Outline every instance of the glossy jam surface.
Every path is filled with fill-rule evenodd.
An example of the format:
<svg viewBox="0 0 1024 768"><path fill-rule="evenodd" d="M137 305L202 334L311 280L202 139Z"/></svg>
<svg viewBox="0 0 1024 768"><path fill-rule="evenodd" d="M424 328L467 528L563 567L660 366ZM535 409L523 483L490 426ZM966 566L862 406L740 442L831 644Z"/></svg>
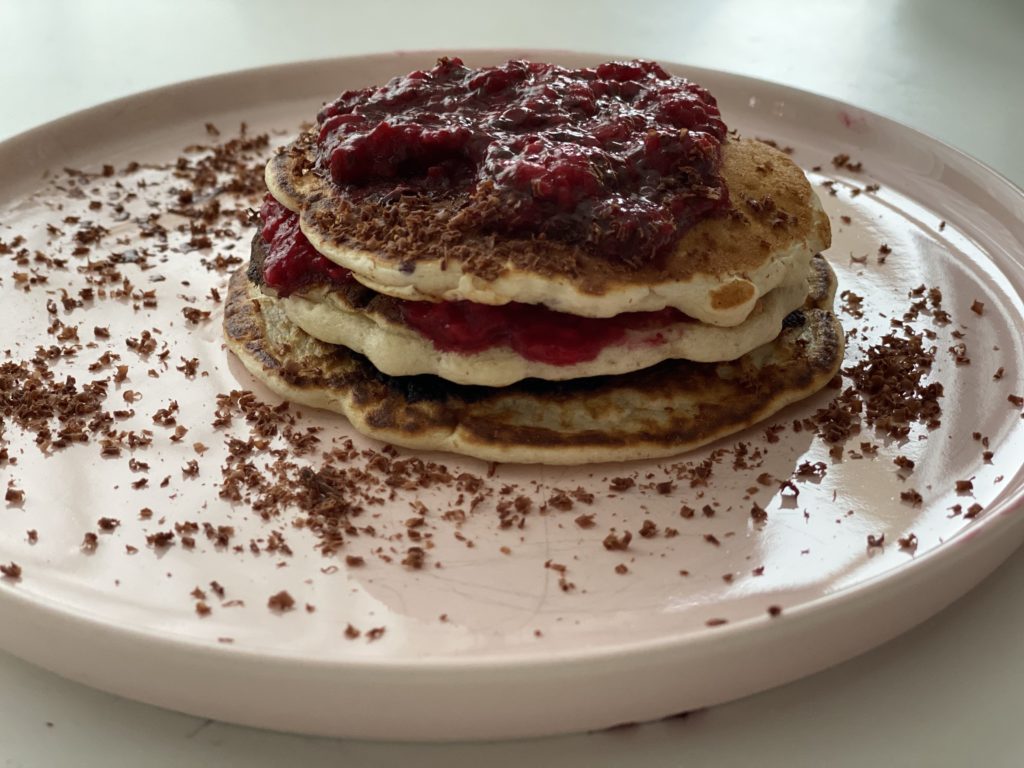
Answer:
<svg viewBox="0 0 1024 768"><path fill-rule="evenodd" d="M407 324L429 338L438 350L466 353L475 353L497 346L508 346L528 360L554 365L571 365L595 359L605 347L621 342L629 330L653 330L686 320L686 316L672 308L654 312L626 313L610 318L587 318L553 311L541 306L515 303L499 306L490 306L463 301L438 303L420 302L402 302L402 312ZM648 343L661 343L661 336L654 335Z"/></svg>
<svg viewBox="0 0 1024 768"><path fill-rule="evenodd" d="M697 84L669 75L655 63L644 61L606 63L594 68L572 70L548 64L512 60L501 66L473 70L456 58L442 60L430 71L417 71L379 87L346 92L320 112L317 166L348 195L386 199L417 192L465 197L465 220L490 231L575 242L600 255L639 266L662 255L694 222L728 205L728 194L719 171L726 130L714 98Z"/></svg>
<svg viewBox="0 0 1024 768"><path fill-rule="evenodd" d="M655 312L627 313L611 318L587 318L553 311L542 306L514 303L502 306L492 306L463 301L438 303L394 299L406 324L430 340L437 350L470 354L506 344L527 359L554 365L569 365L594 359L606 346L620 342L629 330L656 330L688 319L683 313L671 308ZM299 228L298 216L268 196L260 211L262 237L268 248L264 263L264 281L281 297L314 284L340 285L354 279L350 271L333 263L315 251ZM661 337L654 333L646 343L660 343Z"/></svg>
<svg viewBox="0 0 1024 768"><path fill-rule="evenodd" d="M350 271L330 261L316 251L299 228L299 216L283 206L268 194L264 200L259 213L262 237L267 247L267 255L264 262L263 273L265 283L280 296L287 296L305 286L317 283L342 283L353 279Z"/></svg>

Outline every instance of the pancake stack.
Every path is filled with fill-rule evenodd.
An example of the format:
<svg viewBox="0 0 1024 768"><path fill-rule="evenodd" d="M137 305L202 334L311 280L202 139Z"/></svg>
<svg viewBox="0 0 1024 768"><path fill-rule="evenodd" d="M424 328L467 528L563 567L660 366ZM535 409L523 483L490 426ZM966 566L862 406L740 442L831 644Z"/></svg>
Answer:
<svg viewBox="0 0 1024 768"><path fill-rule="evenodd" d="M834 274L819 253L830 245L830 225L811 186L785 153L726 132L710 93L647 62L612 63L581 71L519 61L477 71L445 58L429 72L415 72L377 88L347 92L320 113L317 124L273 157L266 167L267 192L248 267L232 278L225 318L227 343L252 373L287 399L344 414L359 431L392 443L424 450L445 450L494 461L572 464L669 456L739 431L821 388L836 374L843 355L843 334L831 310L836 287Z"/></svg>

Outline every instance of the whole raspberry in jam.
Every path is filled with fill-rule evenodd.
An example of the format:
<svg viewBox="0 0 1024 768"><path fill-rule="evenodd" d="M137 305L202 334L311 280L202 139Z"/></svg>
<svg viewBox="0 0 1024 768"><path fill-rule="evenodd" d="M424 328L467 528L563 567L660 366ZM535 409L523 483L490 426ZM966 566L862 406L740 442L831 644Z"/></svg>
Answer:
<svg viewBox="0 0 1024 768"><path fill-rule="evenodd" d="M596 253L637 266L655 259L701 218L728 206L728 194L719 172L726 130L715 101L706 90L647 61L611 62L593 68L571 69L540 63L512 60L498 67L469 69L457 58L444 58L431 71L416 71L380 87L346 92L320 112L317 167L351 196L385 199L397 193L462 196L463 220L483 229L518 236L539 236L580 244Z"/></svg>

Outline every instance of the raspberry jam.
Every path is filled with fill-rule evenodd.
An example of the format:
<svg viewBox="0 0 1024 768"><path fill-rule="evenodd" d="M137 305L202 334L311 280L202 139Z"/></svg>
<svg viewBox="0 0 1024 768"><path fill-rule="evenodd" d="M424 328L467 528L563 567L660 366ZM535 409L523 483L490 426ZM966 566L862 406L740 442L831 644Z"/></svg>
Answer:
<svg viewBox="0 0 1024 768"><path fill-rule="evenodd" d="M630 330L658 329L687 319L684 314L672 308L654 312L625 313L611 318L588 318L553 311L542 306L514 303L501 306L492 306L463 301L437 303L404 301L401 307L405 323L430 339L438 350L466 353L475 353L497 346L508 346L528 360L554 365L570 365L593 360L605 347L622 341ZM662 339L655 333L649 343L661 343Z"/></svg>
<svg viewBox="0 0 1024 768"><path fill-rule="evenodd" d="M444 58L430 71L417 71L379 87L346 92L320 111L317 166L349 196L391 199L397 194L426 193L463 199L464 220L485 230L520 236L540 236L578 244L599 255L637 266L656 260L696 221L728 206L728 194L719 171L726 130L714 98L700 86L665 72L658 64L646 61L619 62L572 70L548 64L512 60L499 67L468 69L459 58Z"/></svg>
<svg viewBox="0 0 1024 768"><path fill-rule="evenodd" d="M393 299L405 323L431 341L437 350L470 354L506 344L527 359L554 365L569 365L594 359L606 346L620 342L630 330L657 330L688 319L686 315L672 308L654 312L624 313L611 318L589 318L553 311L542 306L517 303L493 306L463 301L438 303ZM333 263L315 251L299 228L299 217L268 195L260 209L261 231L267 254L264 260L264 282L280 296L286 296L314 284L340 285L354 279L350 271ZM645 343L658 344L663 339L655 332Z"/></svg>
<svg viewBox="0 0 1024 768"><path fill-rule="evenodd" d="M280 296L287 296L301 288L316 283L342 283L353 279L350 271L332 262L317 252L300 229L298 215L283 206L268 194L264 200L259 213L262 237L267 247L267 254L264 262L263 273L265 283Z"/></svg>

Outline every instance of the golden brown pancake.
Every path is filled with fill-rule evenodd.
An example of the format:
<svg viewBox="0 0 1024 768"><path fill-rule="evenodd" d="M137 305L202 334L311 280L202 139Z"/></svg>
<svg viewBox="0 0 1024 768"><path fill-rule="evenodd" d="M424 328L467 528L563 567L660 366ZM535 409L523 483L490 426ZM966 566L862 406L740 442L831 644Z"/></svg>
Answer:
<svg viewBox="0 0 1024 768"><path fill-rule="evenodd" d="M723 363L667 362L630 374L551 382L530 379L502 388L455 385L434 376L391 377L379 372L362 356L341 346L325 344L311 337L288 320L278 299L263 295L242 270L232 277L225 308L224 327L228 345L253 375L285 399L344 414L358 431L385 441L416 449L449 451L486 460L527 463L574 464L671 456L741 430L822 388L835 375L843 357L844 341L841 327L822 296L788 316L779 337L734 361Z"/></svg>
<svg viewBox="0 0 1024 768"><path fill-rule="evenodd" d="M732 211L703 219L683 235L663 264L632 265L596 256L575 245L547 240L496 235L465 228L457 200L420 195L400 196L388 201L353 203L314 168L315 136L306 132L269 162L265 173L270 192L285 206L301 214L301 228L317 251L353 272L359 281L381 293L414 300L464 300L498 305L513 301L546 305L555 310L584 316L607 317L630 311L655 311L671 306L702 322L723 326L738 325L749 315L759 298L783 283L801 279L812 256L830 245L830 224L803 172L783 153L758 141L732 137L723 144L721 171L731 198Z"/></svg>

